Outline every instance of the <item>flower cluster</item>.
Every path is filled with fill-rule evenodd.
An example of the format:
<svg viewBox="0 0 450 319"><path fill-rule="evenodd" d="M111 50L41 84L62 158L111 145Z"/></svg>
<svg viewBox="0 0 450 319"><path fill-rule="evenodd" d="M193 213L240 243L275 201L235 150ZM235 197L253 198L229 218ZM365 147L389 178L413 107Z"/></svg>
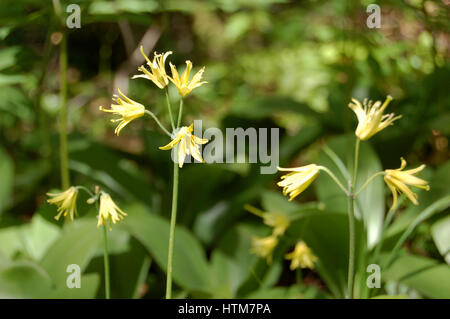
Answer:
<svg viewBox="0 0 450 319"><path fill-rule="evenodd" d="M272 228L272 232L270 236L264 237L252 237L252 245L251 252L265 259L269 265L272 261L274 249L275 249L279 242L279 237L282 236L290 225L290 219L284 214L280 212L264 212L250 205L246 205L245 208L252 213L262 218L264 223L268 226ZM290 270L294 270L298 268L307 268L314 269L314 264L317 260L317 256L314 256L310 248L302 241L297 243L293 251L285 255L286 260L291 260Z"/></svg>
<svg viewBox="0 0 450 319"><path fill-rule="evenodd" d="M268 226L272 228L272 235L265 237L258 237L256 236L252 238L252 245L251 252L263 258L265 258L268 263L271 263L272 259L273 252L275 248L278 244L278 237L282 236L290 225L290 221L288 217L284 214L279 212L264 212L250 205L245 205L245 209L250 212L262 218L264 223Z"/></svg>
<svg viewBox="0 0 450 319"><path fill-rule="evenodd" d="M99 201L99 206L97 219L98 219L97 227L104 225L106 226L109 221L109 229L112 230L112 225L121 221L127 214L120 209L114 202L109 194L103 191L99 191L95 195L83 186L72 186L63 192L55 193L46 193L50 197L47 201L48 203L57 205L58 214L54 217L58 221L61 215L68 218L72 223L74 220L74 216L77 215L77 207L76 203L79 190L84 190L91 196L87 201L88 204L92 204Z"/></svg>
<svg viewBox="0 0 450 319"><path fill-rule="evenodd" d="M362 104L357 100L353 98L349 106L356 114L358 121L358 125L356 129L355 134L358 140L367 140L374 135L390 125L402 116L397 116L393 113L387 114L382 114L392 99L389 95L383 104L379 101L373 102L366 99ZM384 180L391 191L393 196L393 202L391 209L396 208L398 200L398 193L404 193L411 202L416 205L418 204L417 195L408 188L408 185L424 189L429 190L428 182L413 175L423 170L426 165L422 165L414 169L403 171L406 166L406 162L402 157L400 169L387 169L380 173L384 175ZM290 171L288 174L281 176L281 180L277 185L283 188L283 195L289 195L290 201L304 191L317 177L320 170L326 171L348 195L350 194L327 168L313 164L302 166L303 167L285 168L278 167L278 171Z"/></svg>
<svg viewBox="0 0 450 319"><path fill-rule="evenodd" d="M159 54L155 52L151 61L144 52L142 45L140 49L147 63L137 69L143 74L134 75L131 79L142 78L148 79L161 89L165 89L171 81L177 88L179 93L182 98L190 94L192 90L208 82L201 80L205 67L201 68L191 79L189 79L192 68L192 61L186 61L186 68L180 77L176 67L170 63L172 77L166 73L165 66L166 59L173 52L171 51ZM118 135L123 127L133 120L144 115L146 111L145 107L141 104L132 100L126 96L118 89L119 93L121 97L114 96L113 101L117 104L112 104L110 111L100 106L100 110L121 116L121 118L112 121L120 121L119 125L114 131Z"/></svg>

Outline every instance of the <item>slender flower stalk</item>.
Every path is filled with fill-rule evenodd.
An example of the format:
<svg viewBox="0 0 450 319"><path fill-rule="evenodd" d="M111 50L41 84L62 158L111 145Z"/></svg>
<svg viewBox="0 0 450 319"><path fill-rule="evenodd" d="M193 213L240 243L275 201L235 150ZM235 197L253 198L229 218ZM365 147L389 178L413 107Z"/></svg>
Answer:
<svg viewBox="0 0 450 319"><path fill-rule="evenodd" d="M112 230L112 225L121 221L127 214L120 209L113 201L110 196L110 195L104 192L100 192L100 206L98 209L98 222L97 227L103 226L104 240L104 260L105 282L105 295L106 299L110 299L110 274L109 265L108 242L108 237L107 232L108 224L109 222L109 229Z"/></svg>
<svg viewBox="0 0 450 319"><path fill-rule="evenodd" d="M107 230L107 226L103 224L103 228L104 256L104 265L105 285L105 297L106 299L110 299L110 277L109 262L108 245Z"/></svg>
<svg viewBox="0 0 450 319"><path fill-rule="evenodd" d="M177 127L180 127L181 123L182 116L183 112L183 96L180 100L179 109L179 111L177 123Z"/></svg>
<svg viewBox="0 0 450 319"><path fill-rule="evenodd" d="M61 181L61 185L64 190L70 187L70 178L68 164L67 131L67 35L62 17L61 5L59 0L52 0L56 18L60 24L60 30L62 37L59 49L59 82L60 86L59 99L60 103L59 118L59 149L60 161Z"/></svg>
<svg viewBox="0 0 450 319"><path fill-rule="evenodd" d="M348 274L347 299L353 299L354 276L355 260L355 242L356 238L355 229L355 197L354 190L356 185L358 168L359 158L359 150L360 140L358 136L356 139L355 146L353 179L349 184L348 199L348 207L349 229L349 253Z"/></svg>
<svg viewBox="0 0 450 319"><path fill-rule="evenodd" d="M382 172L378 172L369 177L363 185L355 192L354 196L357 197L372 181L373 180L377 177L381 175L384 175L385 173L383 170Z"/></svg>
<svg viewBox="0 0 450 319"><path fill-rule="evenodd" d="M172 130L175 130L174 119L173 117L171 105L169 95L168 88L166 85L165 90L165 92L166 102L168 109L170 119ZM179 126L179 125L180 124L176 125Z"/></svg>
<svg viewBox="0 0 450 319"><path fill-rule="evenodd" d="M170 137L171 137L171 133L165 128L155 115L154 113L148 110L145 110L145 113L151 116L162 130L163 130L164 133Z"/></svg>
<svg viewBox="0 0 450 319"><path fill-rule="evenodd" d="M175 230L177 214L178 191L179 177L179 166L174 161L173 170L173 181L172 200L172 204L170 226L169 236L168 257L167 268L166 291L166 299L172 299L172 284L173 262L173 253L175 236Z"/></svg>

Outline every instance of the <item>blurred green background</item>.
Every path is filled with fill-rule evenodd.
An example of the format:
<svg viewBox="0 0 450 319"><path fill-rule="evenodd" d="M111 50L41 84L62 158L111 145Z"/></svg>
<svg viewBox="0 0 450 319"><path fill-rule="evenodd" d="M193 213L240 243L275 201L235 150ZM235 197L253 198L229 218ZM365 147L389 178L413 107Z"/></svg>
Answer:
<svg viewBox="0 0 450 319"><path fill-rule="evenodd" d="M203 77L209 83L195 90L185 101L185 123L202 118L203 128L280 127L280 165L290 167L316 162L334 165L320 149L326 143L348 164L351 159L356 118L347 105L351 98L382 100L389 94L395 97L388 110L404 117L362 146L360 176L366 178L375 170L399 167L401 155L414 167L426 163L424 178L430 181L431 192L418 192L420 205L402 207L385 233L382 254L390 252L398 239L422 211L449 193L450 169L448 140L450 133L450 68L449 1L263 0L151 0L61 1L62 11L71 3L81 6L81 28L68 29L68 124L71 185L100 186L108 191L129 216L111 232L112 298L162 298L164 294L172 172L169 154L157 149L168 141L153 122L148 119L132 121L117 138L108 117L97 108L108 105L118 85L129 97L147 106L168 124L163 92L144 79L130 80L144 60L138 50L142 43L147 53L173 50L169 60L180 66L189 58L196 68L207 66ZM95 229L95 210L79 202L80 218L73 224L64 226L53 219L57 209L45 203L47 190L60 188L58 140L59 82L58 49L61 35L51 0L1 0L0 23L0 298L103 298L101 230ZM348 242L345 200L327 177L321 177L303 194L290 204L275 184L280 175L261 175L258 164L186 165L181 169L178 228L176 235L174 272L175 296L195 298L322 298L343 297L346 281ZM432 211L407 239L396 262L382 273L382 288L373 292L364 288L372 250L379 241L383 218L392 201L380 178L363 194L357 269L358 296L406 295L412 298L450 298L450 221L448 204ZM244 210L245 204L293 216L291 226L276 248L272 265L250 253L251 237L270 235L270 229L257 217ZM290 271L284 256L299 238L305 241L320 259L315 270ZM83 271L81 290L66 288L67 264L79 264ZM381 6L381 29L366 27L366 8L371 2ZM178 99L175 87L169 88L174 106Z"/></svg>

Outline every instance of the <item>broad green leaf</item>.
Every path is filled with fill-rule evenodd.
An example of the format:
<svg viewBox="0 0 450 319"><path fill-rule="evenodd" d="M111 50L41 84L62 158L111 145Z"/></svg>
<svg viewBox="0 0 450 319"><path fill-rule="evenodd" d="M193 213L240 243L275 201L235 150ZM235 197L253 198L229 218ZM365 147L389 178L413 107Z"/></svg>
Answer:
<svg viewBox="0 0 450 319"><path fill-rule="evenodd" d="M424 295L431 298L435 298L450 299L450 267L446 264L441 264L435 260L423 257L408 255L398 258L389 269L383 271L382 280L387 281L395 281L399 283L404 284L418 291Z"/></svg>
<svg viewBox="0 0 450 319"><path fill-rule="evenodd" d="M78 265L82 272L87 265L101 241L102 235L102 229L97 229L95 220L91 218L83 218L74 221L73 223L67 225L61 234L49 248L41 259L40 264L47 272L57 288L65 287L68 274L66 271L68 266L72 264Z"/></svg>
<svg viewBox="0 0 450 319"><path fill-rule="evenodd" d="M203 249L200 244L191 233L182 227L177 227L175 233L174 249L173 272L173 277L175 282L184 288L195 292L195 290L208 292L211 288L211 276L209 267ZM161 268L167 270L167 254L169 238L169 222L158 216L146 212L142 206L134 205L126 208L128 215L123 224L137 240L143 244ZM183 214L181 208L179 214Z"/></svg>
<svg viewBox="0 0 450 319"><path fill-rule="evenodd" d="M238 288L244 278L243 277L238 264L232 258L221 251L217 249L212 253L211 260L211 270L214 287L212 290L212 298L227 299L235 297Z"/></svg>
<svg viewBox="0 0 450 319"><path fill-rule="evenodd" d="M432 236L435 243L439 251L449 265L450 265L450 216L445 217L434 223L431 229Z"/></svg>
<svg viewBox="0 0 450 319"><path fill-rule="evenodd" d="M348 218L345 214L323 212L317 211L317 213L295 221L287 231L287 236L303 240L311 248L313 252L318 258L316 265L316 269L323 280L327 283L327 287L331 290L335 297L344 297L347 285L348 259L349 240L348 227ZM360 271L365 263L363 251L365 248L365 237L362 223L356 221L356 255L355 268L356 272Z"/></svg>
<svg viewBox="0 0 450 319"><path fill-rule="evenodd" d="M367 233L367 240L369 248L373 247L379 239L385 210L384 189L384 183L381 177L377 177L357 196L356 213L357 219L362 217ZM342 191L327 174L322 171L316 183L315 183L320 201L325 203L327 209L331 209L335 212L347 213L347 199L345 195ZM357 175L356 190L371 176L376 172L383 171L377 155L368 141L360 143L359 158L359 162ZM355 142L355 136L352 134L334 138L329 141L328 146L341 160L346 166L348 172L353 172L353 162ZM344 186L348 185L348 181L342 173L340 167L329 156L322 152L319 159L319 164L327 167L336 175Z"/></svg>
<svg viewBox="0 0 450 319"><path fill-rule="evenodd" d="M118 229L120 228L114 228L108 235L108 247L114 247L114 242L109 239L113 239L112 233L122 233L120 237L124 237L123 234L126 234L127 249L114 252L110 248L109 261L110 265L111 291L111 298L126 298L128 299L140 297L140 289L147 276L150 265L150 259L147 250L135 239L128 234ZM96 273L103 274L99 283L99 287L104 287L104 257L102 253L92 259L85 271L86 274ZM104 289L100 289L95 297L105 299Z"/></svg>
<svg viewBox="0 0 450 319"><path fill-rule="evenodd" d="M99 274L87 274L85 275L81 275L80 280L80 288L68 288L67 286L63 286L55 289L51 291L48 298L53 299L91 299L95 298L98 290L99 290L100 278Z"/></svg>
<svg viewBox="0 0 450 319"><path fill-rule="evenodd" d="M0 298L46 298L49 296L52 286L52 282L45 270L35 263L27 261L20 261L18 262L14 262L7 265L3 265L0 268Z"/></svg>

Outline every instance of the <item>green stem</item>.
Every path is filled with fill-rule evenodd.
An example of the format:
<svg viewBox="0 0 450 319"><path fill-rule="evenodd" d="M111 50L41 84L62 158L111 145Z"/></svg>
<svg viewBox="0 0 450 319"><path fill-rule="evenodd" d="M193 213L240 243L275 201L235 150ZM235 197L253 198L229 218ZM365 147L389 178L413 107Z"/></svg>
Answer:
<svg viewBox="0 0 450 319"><path fill-rule="evenodd" d="M104 263L105 283L105 295L106 299L110 299L110 279L109 260L108 251L107 232L107 228L106 223L104 226L103 224L104 232Z"/></svg>
<svg viewBox="0 0 450 319"><path fill-rule="evenodd" d="M60 120L60 162L62 185L62 189L67 189L70 185L70 181L68 165L67 135L67 41L66 34L67 33L63 32L63 37L60 44L60 114L59 112Z"/></svg>
<svg viewBox="0 0 450 319"><path fill-rule="evenodd" d="M358 167L359 153L359 149L360 139L357 137L355 145L354 165L353 180L349 185L348 200L348 207L349 229L349 252L348 275L347 299L353 299L353 293L355 270L355 236L356 238L355 229L355 214L354 210L355 206L355 200L354 189L356 185Z"/></svg>
<svg viewBox="0 0 450 319"><path fill-rule="evenodd" d="M165 93L167 106L168 108L169 114L172 130L175 130L173 114L172 113L171 105L169 97L168 88L166 85L165 89Z"/></svg>
<svg viewBox="0 0 450 319"><path fill-rule="evenodd" d="M183 110L183 98L180 99L179 111L177 123L177 128L180 127L181 123L181 121Z"/></svg>
<svg viewBox="0 0 450 319"><path fill-rule="evenodd" d="M355 194L355 196L356 198L358 194L367 187L372 180L376 177L380 175L384 175L385 173L383 170L382 172L378 172L374 174L368 179L366 181Z"/></svg>
<svg viewBox="0 0 450 319"><path fill-rule="evenodd" d="M348 275L348 279L347 294L346 299L353 299L354 274L355 254L355 231L354 208L354 199L351 194L348 198L348 206L349 228L349 252ZM350 192L352 191L350 188Z"/></svg>
<svg viewBox="0 0 450 319"><path fill-rule="evenodd" d="M173 173L173 187L172 206L170 226L169 240L168 255L167 270L166 293L166 299L172 299L172 283L173 261L173 256L174 240L176 220L177 212L178 190L179 172L179 168L178 163L174 162Z"/></svg>
<svg viewBox="0 0 450 319"><path fill-rule="evenodd" d="M358 138L356 138L355 147L354 164L353 179L352 186L354 190L356 188L356 184L358 167L359 155L359 151L360 139Z"/></svg>
<svg viewBox="0 0 450 319"><path fill-rule="evenodd" d="M326 172L335 182L348 197L349 195L349 193L338 179L328 168L323 166L319 166L319 170L320 169Z"/></svg>
<svg viewBox="0 0 450 319"><path fill-rule="evenodd" d="M59 117L60 123L59 127L60 141L60 164L62 188L67 189L70 185L70 179L68 165L67 136L67 39L67 35L64 31L64 23L62 17L61 5L59 0L53 0L53 4L55 15L59 21L62 37L60 45L59 61L60 87L60 108Z"/></svg>
<svg viewBox="0 0 450 319"><path fill-rule="evenodd" d="M151 116L156 122L159 126L164 132L164 133L170 137L171 137L170 131L169 133L168 131L162 124L154 114L154 113L148 110L145 110L145 113Z"/></svg>

